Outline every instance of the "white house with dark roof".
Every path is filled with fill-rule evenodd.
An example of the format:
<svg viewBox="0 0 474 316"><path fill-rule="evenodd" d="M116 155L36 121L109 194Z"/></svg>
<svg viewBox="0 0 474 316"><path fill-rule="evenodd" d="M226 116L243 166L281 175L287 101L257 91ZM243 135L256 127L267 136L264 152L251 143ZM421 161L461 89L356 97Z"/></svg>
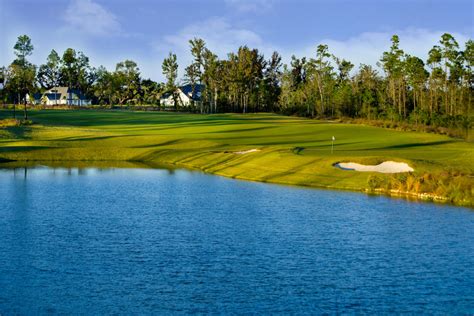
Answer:
<svg viewBox="0 0 474 316"><path fill-rule="evenodd" d="M86 106L91 105L91 100L84 95L81 91L77 89L73 89L66 87L54 87L41 94L36 93L32 95L31 103L35 104L54 105L65 105L82 106ZM30 99L29 95L26 99Z"/></svg>
<svg viewBox="0 0 474 316"><path fill-rule="evenodd" d="M193 101L200 101L203 88L203 85L196 84L194 87L194 94L192 85L188 84L177 88L177 98L180 105L186 107L190 106ZM174 101L173 96L171 92L166 92L168 93L164 93L160 99L160 104L169 107L174 107Z"/></svg>

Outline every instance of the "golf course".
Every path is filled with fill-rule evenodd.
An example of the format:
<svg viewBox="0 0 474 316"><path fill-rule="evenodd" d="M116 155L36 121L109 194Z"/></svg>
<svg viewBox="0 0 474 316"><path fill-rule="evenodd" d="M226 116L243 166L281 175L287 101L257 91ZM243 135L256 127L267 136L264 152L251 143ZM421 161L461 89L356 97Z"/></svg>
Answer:
<svg viewBox="0 0 474 316"><path fill-rule="evenodd" d="M158 112L107 111L103 110L33 110L28 113L33 124L16 126L5 123L0 126L0 160L3 166L18 166L39 164L52 166L149 167L172 165L239 179L323 188L351 190L445 202L472 207L474 203L474 144L447 136L427 133L400 131L357 124L350 124L268 114L221 114L205 115ZM376 172L360 172L338 168L334 165L342 162L375 165L388 161L404 163L415 171L389 174ZM0 122L5 122L13 116L12 112L4 110L0 112Z"/></svg>

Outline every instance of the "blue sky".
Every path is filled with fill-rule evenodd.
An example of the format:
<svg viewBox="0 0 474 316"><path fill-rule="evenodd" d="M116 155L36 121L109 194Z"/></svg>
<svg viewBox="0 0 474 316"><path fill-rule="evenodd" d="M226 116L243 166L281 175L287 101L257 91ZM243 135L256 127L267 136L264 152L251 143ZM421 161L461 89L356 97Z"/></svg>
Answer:
<svg viewBox="0 0 474 316"><path fill-rule="evenodd" d="M369 0L350 1L346 0L220 0L163 0L0 0L0 65L8 65L14 57L12 48L19 34L28 34L32 39L36 50L30 60L37 64L43 63L51 49L55 49L61 54L68 46L82 51L89 57L94 66L103 65L112 70L117 62L128 58L137 61L143 76L162 81L161 62L170 50L178 54L178 61L182 67L190 61L187 41L194 36L205 39L209 48L222 58L244 44L257 48L269 56L273 50L279 51L287 62L293 53L298 56L313 56L318 43L326 43L335 55L349 59L356 64L365 63L375 65L382 52L388 48L391 35L396 33L400 36L402 48L407 52L423 57L445 31L452 33L461 44L474 35L474 2L461 0Z"/></svg>

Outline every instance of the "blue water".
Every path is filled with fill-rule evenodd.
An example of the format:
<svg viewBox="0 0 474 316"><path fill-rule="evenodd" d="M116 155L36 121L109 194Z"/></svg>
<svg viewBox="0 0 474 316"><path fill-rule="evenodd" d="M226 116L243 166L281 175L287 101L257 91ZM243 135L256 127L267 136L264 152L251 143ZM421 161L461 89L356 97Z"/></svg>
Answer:
<svg viewBox="0 0 474 316"><path fill-rule="evenodd" d="M474 212L469 209L369 196L363 194L282 186L240 181L181 170L174 171L147 169L35 169L0 170L0 314L86 314L251 313L389 313L474 314Z"/></svg>

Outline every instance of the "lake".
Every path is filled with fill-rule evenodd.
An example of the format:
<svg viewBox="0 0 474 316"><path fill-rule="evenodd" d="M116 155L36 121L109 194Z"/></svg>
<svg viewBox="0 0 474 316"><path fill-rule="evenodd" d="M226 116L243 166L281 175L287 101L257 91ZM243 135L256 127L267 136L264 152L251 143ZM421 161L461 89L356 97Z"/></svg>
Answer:
<svg viewBox="0 0 474 316"><path fill-rule="evenodd" d="M0 169L0 314L75 314L260 313L304 314L309 313L393 313L474 314L474 213L471 209L371 196L357 193L302 188L234 180L185 170L147 169L39 168Z"/></svg>

